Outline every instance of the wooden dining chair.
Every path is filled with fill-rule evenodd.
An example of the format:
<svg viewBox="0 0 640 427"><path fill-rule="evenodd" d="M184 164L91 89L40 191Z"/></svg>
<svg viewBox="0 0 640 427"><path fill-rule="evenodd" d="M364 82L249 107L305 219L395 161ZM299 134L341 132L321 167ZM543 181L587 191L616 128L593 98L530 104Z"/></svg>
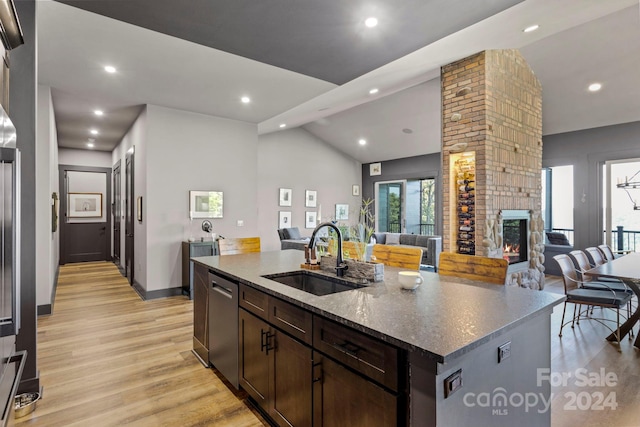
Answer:
<svg viewBox="0 0 640 427"><path fill-rule="evenodd" d="M227 255L261 252L260 237L249 237L247 238L230 238L220 239L218 242L220 255Z"/></svg>
<svg viewBox="0 0 640 427"><path fill-rule="evenodd" d="M492 258L459 254L448 252L442 252L440 256L438 268L439 275L457 277L482 281L497 284L505 284L508 262L501 258Z"/></svg>
<svg viewBox="0 0 640 427"><path fill-rule="evenodd" d="M381 263L385 265L404 268L414 270L419 270L422 257L422 249L415 247L398 246L382 244L374 244L372 251L372 262L375 256L375 262Z"/></svg>

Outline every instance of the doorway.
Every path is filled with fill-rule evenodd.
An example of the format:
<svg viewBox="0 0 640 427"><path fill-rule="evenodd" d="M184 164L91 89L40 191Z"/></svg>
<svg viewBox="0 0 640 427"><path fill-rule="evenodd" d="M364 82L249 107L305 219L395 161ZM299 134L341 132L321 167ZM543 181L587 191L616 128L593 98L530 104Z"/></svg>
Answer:
<svg viewBox="0 0 640 427"><path fill-rule="evenodd" d="M125 211L124 215L125 223L125 274L130 285L134 285L134 224L133 220L134 216L134 205L133 201L134 193L134 154L133 147L126 157L125 164L125 201L124 199Z"/></svg>
<svg viewBox="0 0 640 427"><path fill-rule="evenodd" d="M61 228L60 241L60 264L94 261L110 261L111 243L107 231L111 229L111 217L107 208L111 202L111 168L84 167L67 165L59 165L61 188L60 208L62 213L60 224Z"/></svg>
<svg viewBox="0 0 640 427"><path fill-rule="evenodd" d="M375 183L376 217L376 231L380 232L403 233L423 235L433 235L435 231L436 211L435 178L423 178L421 179L408 179Z"/></svg>
<svg viewBox="0 0 640 427"><path fill-rule="evenodd" d="M121 161L119 160L113 168L113 197L114 199L111 205L112 206L113 226L113 261L122 271L121 258L121 220L122 216L121 203Z"/></svg>

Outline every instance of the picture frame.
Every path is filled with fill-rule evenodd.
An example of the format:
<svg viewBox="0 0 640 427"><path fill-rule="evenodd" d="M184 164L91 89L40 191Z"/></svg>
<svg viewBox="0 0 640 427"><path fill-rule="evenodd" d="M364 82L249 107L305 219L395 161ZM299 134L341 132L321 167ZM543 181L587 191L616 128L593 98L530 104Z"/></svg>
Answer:
<svg viewBox="0 0 640 427"><path fill-rule="evenodd" d="M136 205L137 221L141 223L142 221L142 196L138 196L136 200Z"/></svg>
<svg viewBox="0 0 640 427"><path fill-rule="evenodd" d="M336 219L337 221L344 220L348 220L348 216L349 206L348 204L336 204Z"/></svg>
<svg viewBox="0 0 640 427"><path fill-rule="evenodd" d="M68 195L69 202L68 207L68 217L77 218L102 218L102 193L80 193L70 192Z"/></svg>
<svg viewBox="0 0 640 427"><path fill-rule="evenodd" d="M310 229L314 229L318 223L317 218L317 211L309 211L305 212L305 228Z"/></svg>
<svg viewBox="0 0 640 427"><path fill-rule="evenodd" d="M317 207L317 191L313 190L306 190L305 193L305 207Z"/></svg>
<svg viewBox="0 0 640 427"><path fill-rule="evenodd" d="M279 191L279 206L292 206L292 190L290 189L284 188L280 188Z"/></svg>
<svg viewBox="0 0 640 427"><path fill-rule="evenodd" d="M223 192L219 191L193 191L189 191L189 215L190 219L199 218L223 218Z"/></svg>
<svg viewBox="0 0 640 427"><path fill-rule="evenodd" d="M377 162L379 163L371 163L370 166L370 176L376 176L381 175L381 163Z"/></svg>
<svg viewBox="0 0 640 427"><path fill-rule="evenodd" d="M287 228L291 228L291 219L292 215L291 211L279 211L279 229Z"/></svg>
<svg viewBox="0 0 640 427"><path fill-rule="evenodd" d="M352 186L352 195L355 196L360 196L360 186L356 184Z"/></svg>

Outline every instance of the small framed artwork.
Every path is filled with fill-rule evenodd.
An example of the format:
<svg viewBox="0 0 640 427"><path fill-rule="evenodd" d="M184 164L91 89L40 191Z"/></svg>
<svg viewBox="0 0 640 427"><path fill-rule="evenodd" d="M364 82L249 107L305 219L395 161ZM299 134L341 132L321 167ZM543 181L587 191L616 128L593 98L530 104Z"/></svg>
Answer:
<svg viewBox="0 0 640 427"><path fill-rule="evenodd" d="M352 195L355 196L360 196L360 186L358 185L353 185L352 188Z"/></svg>
<svg viewBox="0 0 640 427"><path fill-rule="evenodd" d="M190 219L199 218L223 218L223 192L217 191L189 191L189 215Z"/></svg>
<svg viewBox="0 0 640 427"><path fill-rule="evenodd" d="M279 211L279 228L281 229L286 228L290 228L291 226L291 211Z"/></svg>
<svg viewBox="0 0 640 427"><path fill-rule="evenodd" d="M136 201L137 213L137 220L138 222L142 222L142 196L138 196Z"/></svg>
<svg viewBox="0 0 640 427"><path fill-rule="evenodd" d="M305 207L316 207L317 205L317 191L313 190L306 190L305 193Z"/></svg>
<svg viewBox="0 0 640 427"><path fill-rule="evenodd" d="M317 212L315 211L307 211L305 215L305 228L309 229L313 229L316 227L317 223Z"/></svg>
<svg viewBox="0 0 640 427"><path fill-rule="evenodd" d="M336 204L336 220L348 220L348 212L349 208L348 204Z"/></svg>
<svg viewBox="0 0 640 427"><path fill-rule="evenodd" d="M292 189L280 188L279 191L279 206L292 206Z"/></svg>
<svg viewBox="0 0 640 427"><path fill-rule="evenodd" d="M381 175L381 163L371 163L370 166L370 176L374 176Z"/></svg>
<svg viewBox="0 0 640 427"><path fill-rule="evenodd" d="M69 193L69 199L68 216L71 217L94 218L98 218L102 217L102 193Z"/></svg>

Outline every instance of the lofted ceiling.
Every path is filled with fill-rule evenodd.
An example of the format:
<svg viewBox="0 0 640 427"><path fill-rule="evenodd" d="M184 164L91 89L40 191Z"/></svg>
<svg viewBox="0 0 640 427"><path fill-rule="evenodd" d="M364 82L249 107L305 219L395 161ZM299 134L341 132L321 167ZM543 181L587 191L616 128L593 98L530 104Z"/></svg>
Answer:
<svg viewBox="0 0 640 427"><path fill-rule="evenodd" d="M98 150L111 151L131 125L145 103L255 123L260 133L279 131L281 125L300 126L363 163L437 152L440 148L440 120L439 69L443 65L485 49L519 48L543 84L543 134L550 134L640 120L638 70L640 66L640 30L637 0L531 0L521 1L431 0L287 2L283 0L257 4L249 1L195 0L181 3L170 0L106 0L40 1L36 3L38 18L38 83L51 87L60 147L85 148L88 138L94 138ZM380 25L369 30L362 21L371 14L376 14ZM602 91L590 94L585 87L594 80L603 83ZM521 30L532 23L540 24L540 30L526 34ZM105 64L117 67L115 75L103 72ZM251 104L240 103L240 96L251 96ZM103 117L93 116L95 108L106 111ZM88 133L92 127L100 130L96 137ZM368 93L373 86L380 89L374 96ZM368 139L364 147L357 143L359 138Z"/></svg>

